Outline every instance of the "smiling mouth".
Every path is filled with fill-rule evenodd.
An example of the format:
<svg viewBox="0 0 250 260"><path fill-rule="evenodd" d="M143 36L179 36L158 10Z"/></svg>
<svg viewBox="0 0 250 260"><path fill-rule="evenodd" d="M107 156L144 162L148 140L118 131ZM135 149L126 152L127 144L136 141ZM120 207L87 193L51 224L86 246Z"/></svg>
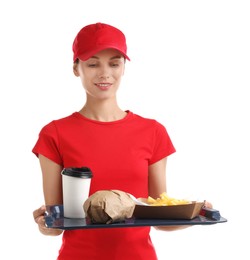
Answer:
<svg viewBox="0 0 250 260"><path fill-rule="evenodd" d="M104 90L106 90L110 88L112 85L111 83L97 83L95 84L99 89Z"/></svg>

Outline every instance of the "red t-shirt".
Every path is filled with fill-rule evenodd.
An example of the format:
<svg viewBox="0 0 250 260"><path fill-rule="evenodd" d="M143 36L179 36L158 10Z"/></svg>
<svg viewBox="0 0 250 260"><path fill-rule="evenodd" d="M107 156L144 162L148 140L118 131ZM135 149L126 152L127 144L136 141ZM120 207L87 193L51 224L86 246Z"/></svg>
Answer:
<svg viewBox="0 0 250 260"><path fill-rule="evenodd" d="M90 194L102 189L116 189L128 192L136 197L148 197L148 166L158 161L175 152L175 149L167 132L164 126L155 120L143 118L127 110L127 116L123 119L111 122L102 122L89 119L76 112L69 116L58 120L54 120L42 128L37 142L32 151L36 155L41 154L63 167L80 167L85 166L90 168L93 173L90 190ZM150 227L140 227L138 228L123 228L101 229L79 230L70 230L64 231L63 236L62 245L59 253L58 260L80 260L84 259L93 260L124 260L144 260L146 259L153 260L157 259L156 254L149 235Z"/></svg>

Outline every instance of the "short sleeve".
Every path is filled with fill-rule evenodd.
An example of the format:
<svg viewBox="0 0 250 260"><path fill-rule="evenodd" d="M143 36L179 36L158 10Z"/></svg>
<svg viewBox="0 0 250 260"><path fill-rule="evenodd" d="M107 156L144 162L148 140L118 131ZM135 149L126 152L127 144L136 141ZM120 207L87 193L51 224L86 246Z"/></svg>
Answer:
<svg viewBox="0 0 250 260"><path fill-rule="evenodd" d="M57 130L55 125L53 121L43 127L39 134L38 140L32 150L33 153L37 156L40 154L60 165L62 165L62 156L60 155L59 148L59 140Z"/></svg>
<svg viewBox="0 0 250 260"><path fill-rule="evenodd" d="M155 127L154 140L152 150L152 155L149 161L149 163L150 165L170 155L176 151L174 146L166 129L163 125L158 122L157 121Z"/></svg>

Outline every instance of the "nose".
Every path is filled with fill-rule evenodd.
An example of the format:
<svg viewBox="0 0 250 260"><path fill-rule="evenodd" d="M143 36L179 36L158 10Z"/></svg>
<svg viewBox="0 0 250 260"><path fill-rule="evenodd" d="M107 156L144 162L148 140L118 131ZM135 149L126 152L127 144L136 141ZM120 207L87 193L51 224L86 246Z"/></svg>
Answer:
<svg viewBox="0 0 250 260"><path fill-rule="evenodd" d="M110 77L110 68L107 66L102 66L99 71L98 73L98 77L102 79L106 79Z"/></svg>

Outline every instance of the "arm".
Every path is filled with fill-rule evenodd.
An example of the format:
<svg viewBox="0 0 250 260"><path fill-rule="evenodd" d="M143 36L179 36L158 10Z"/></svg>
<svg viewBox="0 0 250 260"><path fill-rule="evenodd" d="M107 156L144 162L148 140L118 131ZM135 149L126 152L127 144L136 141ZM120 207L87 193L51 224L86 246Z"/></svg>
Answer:
<svg viewBox="0 0 250 260"><path fill-rule="evenodd" d="M61 176L62 166L59 165L47 158L42 155L39 155L39 159L42 172L43 180L43 189L45 201L46 206L47 205L52 205L61 204L63 203L62 190L62 178Z"/></svg>
<svg viewBox="0 0 250 260"><path fill-rule="evenodd" d="M148 184L149 196L155 198L159 197L160 194L167 191L166 184L166 168L167 158L165 158L149 166L148 179ZM171 231L180 230L191 226L187 225L184 225L182 226L156 226L155 229L163 231ZM213 208L211 203L206 201L205 203L205 207Z"/></svg>
<svg viewBox="0 0 250 260"><path fill-rule="evenodd" d="M43 188L45 203L45 205L52 205L61 204L63 203L62 188L62 180L61 176L62 166L61 166L57 164L45 157L41 155L39 155L39 159L42 172L43 180ZM45 206L43 206L33 211L33 216L35 221L38 225L40 232L45 235L49 235L54 236L59 235L64 231L62 230L56 229L52 229L45 227L45 221L44 216L45 210Z"/></svg>
<svg viewBox="0 0 250 260"><path fill-rule="evenodd" d="M166 170L167 158L165 158L149 166L148 179L148 184L149 196L155 198L159 197L160 194L167 191L166 184ZM185 225L183 226L167 226L155 227L155 229L165 231L171 231L183 229L188 227L190 226Z"/></svg>
<svg viewBox="0 0 250 260"><path fill-rule="evenodd" d="M163 158L163 159L149 166L148 173L148 190L149 196L150 196L156 199L157 198L158 198L161 193L166 192L166 170L167 158Z"/></svg>

